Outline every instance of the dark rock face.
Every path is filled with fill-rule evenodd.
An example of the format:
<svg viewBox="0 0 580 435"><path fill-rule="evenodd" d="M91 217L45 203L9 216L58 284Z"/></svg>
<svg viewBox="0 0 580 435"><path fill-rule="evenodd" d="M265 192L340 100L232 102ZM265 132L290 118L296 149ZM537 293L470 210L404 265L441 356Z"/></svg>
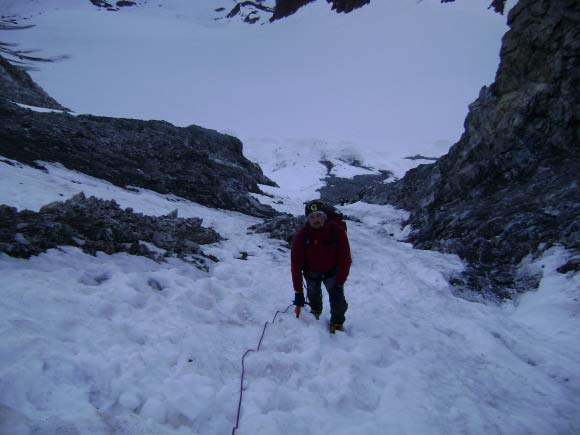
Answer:
<svg viewBox="0 0 580 435"><path fill-rule="evenodd" d="M366 192L384 185L384 181L391 177L392 173L382 170L380 174L357 175L351 178L343 178L334 176L330 176L325 179L326 185L319 189L321 199L331 204L335 205L343 203L352 203L358 201L366 196Z"/></svg>
<svg viewBox="0 0 580 435"><path fill-rule="evenodd" d="M580 88L580 2L573 0L520 0L509 14L508 23L512 29L504 36L501 52L501 61L494 84L481 90L479 98L471 106L465 122L465 131L458 143L434 164L420 166L410 171L398 182L368 191L365 201L379 203L393 203L412 212L410 222L415 228L409 239L419 248L455 253L468 260L471 266L463 284L506 297L519 287L513 270L523 257L553 244L561 244L573 250L580 249Z"/></svg>
<svg viewBox="0 0 580 435"><path fill-rule="evenodd" d="M111 11L116 11L120 9L118 8L125 7L135 6L137 3L133 1L123 0L117 1L115 6L114 6L110 3L104 0L89 0L93 5L98 7L100 8L104 8Z"/></svg>
<svg viewBox="0 0 580 435"><path fill-rule="evenodd" d="M244 21L252 24L258 22L262 19L269 19L269 21L273 21L290 16L297 12L302 7L317 0L277 0L274 9L263 5L261 0L252 1L248 0L242 1L237 1L225 16L229 18L239 17ZM370 3L370 0L325 0L331 4L331 9L341 13L347 13ZM221 8L222 9L215 12L221 12L225 9Z"/></svg>
<svg viewBox="0 0 580 435"><path fill-rule="evenodd" d="M316 0L276 0L276 4L274 12L271 19L272 21L289 16L297 12L299 9ZM332 9L340 13L342 12L347 13L370 3L370 0L325 0L332 5Z"/></svg>
<svg viewBox="0 0 580 435"><path fill-rule="evenodd" d="M60 110L67 110L52 98L39 86L32 80L28 74L9 63L6 59L0 56L0 96L4 99L32 106L36 106Z"/></svg>
<svg viewBox="0 0 580 435"><path fill-rule="evenodd" d="M247 160L242 153L242 143L236 138L193 125L185 128L176 127L166 122L125 119L91 116L74 116L64 113L39 113L24 109L0 99L0 154L30 165L36 160L58 162L69 168L113 183L119 186L138 186L166 194L171 193L208 206L234 210L260 217L270 217L277 214L272 208L261 204L250 196L248 192L260 193L258 183L271 185L275 184L264 176L259 166Z"/></svg>
<svg viewBox="0 0 580 435"><path fill-rule="evenodd" d="M110 254L124 252L135 255L142 255L157 261L163 261L168 257L176 257L192 263L198 267L207 270L206 259L198 244L210 244L221 240L221 236L212 229L202 227L202 220L198 218L182 219L175 213L160 217L145 216L130 209L121 209L116 202L102 200L92 197L87 199L82 193L64 202L57 202L46 205L38 213L27 210L19 212L14 208L0 205L0 251L15 257L28 258L59 246L76 246L93 255L98 251Z"/></svg>
<svg viewBox="0 0 580 435"><path fill-rule="evenodd" d="M242 18L245 23L253 24L259 21L263 13L266 13L268 15L272 13L273 9L264 5L259 1L252 1L248 0L246 1L237 2L233 8L227 13L226 17L231 19L237 16L238 17ZM220 11L216 9L216 12L220 12L224 10L222 7Z"/></svg>
<svg viewBox="0 0 580 435"><path fill-rule="evenodd" d="M295 13L301 8L306 5L316 0L276 0L276 4L274 12L271 19L272 21L293 15Z"/></svg>

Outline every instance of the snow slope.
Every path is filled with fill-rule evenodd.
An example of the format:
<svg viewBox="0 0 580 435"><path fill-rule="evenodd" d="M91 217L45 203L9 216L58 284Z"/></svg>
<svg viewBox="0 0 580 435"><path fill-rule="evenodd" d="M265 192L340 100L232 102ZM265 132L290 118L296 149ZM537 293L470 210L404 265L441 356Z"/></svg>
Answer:
<svg viewBox="0 0 580 435"><path fill-rule="evenodd" d="M245 230L258 219L236 213L214 210L181 199L143 190L134 193L51 164L47 173L17 164L12 166L0 161L0 203L36 210L43 204L83 191L89 195L116 199L122 206L158 216L178 208L180 216L198 216L228 239L205 250L221 260L207 274L175 259L164 264L122 254L89 256L72 247L53 250L27 261L0 255L0 427L1 434L219 434L230 433L235 422L243 351L256 347L265 321L271 320L275 311L287 308L292 298L288 250L279 242ZM383 434L576 434L580 427L580 367L580 329L578 325L578 277L554 272L567 255L556 247L528 266L544 273L539 291L526 294L518 304L500 307L473 303L452 296L446 278L463 267L456 257L415 249L397 240L405 235L399 226L406 213L389 207L356 203L343 208L362 222L348 222L354 262L346 290L349 305L346 334L329 335L325 327L328 311L318 322L306 312L300 319L285 313L266 332L260 352L248 355L239 434ZM260 160L273 162L266 174L280 184L275 200L283 199L283 208L299 213L302 197L313 196L320 174L310 158L255 152ZM300 185L275 168L300 167Z"/></svg>
<svg viewBox="0 0 580 435"><path fill-rule="evenodd" d="M218 2L174 0L116 13L97 11L86 2L3 0L3 11L35 13L36 29L7 34L25 47L43 48L46 55L73 54L73 60L46 66L33 77L63 104L78 112L168 120L181 125L194 123L242 135L246 152L280 188L263 188L274 197L259 197L282 211L300 214L303 200L316 196L327 169L318 161L332 160L335 175L350 176L390 168L398 176L417 163L400 158L409 154L441 155L460 132L467 104L494 75L503 19L485 11L487 3L464 1L444 8L437 2L377 1L349 16L329 14L323 1L276 25L256 27L209 21ZM25 261L0 254L0 434L229 434L236 420L242 353L256 347L264 324L292 301L288 250L279 242L245 230L260 220L240 214L210 209L177 197L144 190L128 191L50 163L45 172L0 160L0 203L32 210L83 191L151 215L164 215L178 207L180 217L198 216L228 239L203 249L221 260L205 273L175 259L163 264L122 254L90 256L66 246ZM490 306L453 298L446 279L464 267L456 257L419 250L399 241L409 229L399 229L406 213L387 206L351 204L343 211L361 221L348 223L354 263L346 289L349 304L346 333L330 336L325 329L328 311L319 322L306 313L299 319L284 313L266 332L261 351L248 355L239 434L537 434L580 434L580 336L578 302L580 277L555 273L568 254L556 246L539 259L526 259L525 267L542 275L539 289L506 306ZM355 159L371 167L367 170L348 164Z"/></svg>
<svg viewBox="0 0 580 435"><path fill-rule="evenodd" d="M374 0L367 6L347 15L330 12L326 1L314 2L291 17L272 24L250 26L240 22L214 21L217 6L232 7L230 0L159 0L114 12L96 9L86 0L70 1L4 0L0 3L3 13L20 13L33 17L25 22L37 25L31 30L2 33L2 39L19 42L22 48L41 49L44 56L71 54L71 60L42 66L32 77L63 105L79 113L166 120L178 125L196 124L234 134L246 142L252 138L292 138L354 143L357 147L407 155L441 156L461 135L468 105L477 97L480 87L492 82L497 68L501 35L507 30L504 17L487 10L489 0L463 0L443 6L438 0Z"/></svg>

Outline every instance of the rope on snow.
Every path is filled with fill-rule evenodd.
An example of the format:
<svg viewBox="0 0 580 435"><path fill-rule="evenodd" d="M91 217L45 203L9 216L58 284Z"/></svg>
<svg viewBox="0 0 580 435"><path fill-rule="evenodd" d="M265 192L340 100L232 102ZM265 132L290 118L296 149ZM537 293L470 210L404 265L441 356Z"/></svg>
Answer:
<svg viewBox="0 0 580 435"><path fill-rule="evenodd" d="M246 357L249 353L259 351L265 334L266 329L269 324L274 324L276 318L278 314L283 314L287 313L289 309L294 305L290 304L286 309L282 311L278 310L275 313L271 322L266 321L264 325L263 329L258 345L256 349L250 349L246 350L241 359L242 367L241 375L240 380L240 390L238 406L237 411L236 424L232 430L232 435L234 435L239 426L239 423L241 411L241 407L243 396L243 386L245 371L244 361Z"/></svg>

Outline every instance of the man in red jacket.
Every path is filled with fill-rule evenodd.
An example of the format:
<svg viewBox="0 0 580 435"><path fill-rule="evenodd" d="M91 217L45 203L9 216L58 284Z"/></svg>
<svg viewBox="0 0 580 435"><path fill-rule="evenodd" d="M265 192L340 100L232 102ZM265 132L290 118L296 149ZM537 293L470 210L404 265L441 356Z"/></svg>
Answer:
<svg viewBox="0 0 580 435"><path fill-rule="evenodd" d="M305 302L302 276L306 279L307 293L311 308L311 313L318 319L323 309L321 285L323 282L329 294L331 318L330 323L330 331L342 330L348 305L344 295L344 285L349 273L351 262L350 247L346 232L346 226L342 220L329 219L325 211L327 206L321 201L315 200L307 203L305 209L307 223L295 236L291 253L291 265L292 277L295 294L294 304L298 307L303 307Z"/></svg>

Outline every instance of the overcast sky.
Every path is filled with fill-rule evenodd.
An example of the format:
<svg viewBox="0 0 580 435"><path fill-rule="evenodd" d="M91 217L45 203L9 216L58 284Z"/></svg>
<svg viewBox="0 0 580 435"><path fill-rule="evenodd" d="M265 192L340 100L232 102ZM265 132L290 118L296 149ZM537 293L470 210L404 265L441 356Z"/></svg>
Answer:
<svg viewBox="0 0 580 435"><path fill-rule="evenodd" d="M243 137L312 138L335 141L345 140L368 147L401 147L412 151L439 147L442 152L460 137L469 105L477 96L481 87L493 81L498 64L501 38L507 29L506 18L487 9L489 0L465 0L443 5L437 0L375 0L368 6L346 15L333 13L323 0L307 6L290 18L271 24L253 26L241 23L214 22L216 0L166 0L164 8L151 4L140 9L128 8L118 12L98 11L87 2L73 4L51 0L43 6L57 4L69 9L52 10L32 18L37 28L8 34L27 48L42 48L45 55L71 54L70 60L46 66L32 75L52 96L75 111L123 117L167 120L178 125L197 124ZM22 0L18 3L4 0L5 9L27 5L38 8L37 2Z"/></svg>

